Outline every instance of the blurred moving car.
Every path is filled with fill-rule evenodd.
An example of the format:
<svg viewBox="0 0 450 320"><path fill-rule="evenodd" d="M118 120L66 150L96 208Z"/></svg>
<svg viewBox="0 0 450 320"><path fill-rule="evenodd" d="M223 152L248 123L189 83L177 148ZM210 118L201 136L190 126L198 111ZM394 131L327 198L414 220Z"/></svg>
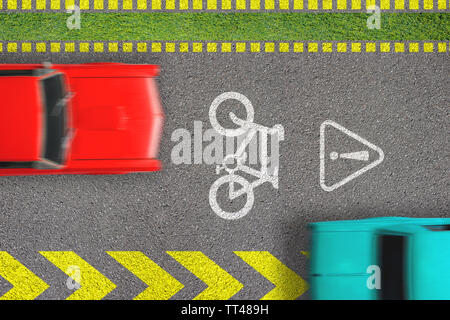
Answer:
<svg viewBox="0 0 450 320"><path fill-rule="evenodd" d="M311 289L311 299L381 299L392 300L415 299L450 299L450 218L417 218L395 217L382 217L357 220L319 222L308 225L311 231L310 273L309 277ZM372 285L378 280L378 288ZM379 275L374 271L379 267Z"/></svg>
<svg viewBox="0 0 450 320"><path fill-rule="evenodd" d="M91 63L87 64L0 64L0 176L56 174L113 174L161 170L161 163L157 158L164 117L156 84L154 79L159 73L159 67L155 65L134 65L118 63Z"/></svg>

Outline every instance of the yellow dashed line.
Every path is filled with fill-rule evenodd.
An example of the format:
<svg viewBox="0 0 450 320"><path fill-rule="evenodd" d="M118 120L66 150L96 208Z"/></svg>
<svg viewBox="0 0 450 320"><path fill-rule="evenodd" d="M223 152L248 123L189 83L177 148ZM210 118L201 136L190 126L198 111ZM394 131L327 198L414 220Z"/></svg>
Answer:
<svg viewBox="0 0 450 320"><path fill-rule="evenodd" d="M364 10L379 4L380 10L417 10L421 7L425 10L446 10L448 7L447 0L364 0L258 0L206 0L206 8L203 4L203 0L164 0L166 10L231 10L233 6L237 10L307 10L313 11L320 10L332 10L333 8L339 10ZM118 0L94 0L92 7L89 0L69 0L50 0L50 5L46 8L46 0L22 0L19 9L19 0L0 0L0 8L1 10L4 2L7 10L28 10L32 9L41 10L60 10L62 5L67 9L76 4L83 10L117 10L121 9L126 10L147 10L148 6L151 10L160 10L164 7L162 0L123 0L120 9ZM391 1L393 1L393 7L391 7Z"/></svg>
<svg viewBox="0 0 450 320"><path fill-rule="evenodd" d="M214 53L219 52L234 52L238 53L253 52L265 52L269 53L278 52L282 53L295 52L303 52L314 53L321 52L326 53L337 52L341 53L352 52L365 52L370 53L374 52L389 53L418 52L431 53L436 52L440 53L447 52L447 42L427 42L423 43L413 42L381 42L378 44L375 42L313 42L295 42L292 44L288 42L251 42L247 44L246 42L235 42L233 51L233 43L229 42L195 42L191 43L185 42L178 44L174 42L150 42L151 52L166 52L170 53L181 52L193 52L197 53L206 52ZM146 42L141 42L134 44L131 42L94 42L92 46L87 42L81 42L77 45L73 42L52 42L49 44L50 52L63 52L60 47L64 46L64 52L78 52L82 53L95 52L119 52L119 45L121 48L121 52L129 53L136 52L143 53L148 52ZM38 42L34 45L30 42L24 42L8 42L0 43L0 49L6 48L5 52L14 53L19 51L29 53L33 52L42 53L47 52L47 42Z"/></svg>

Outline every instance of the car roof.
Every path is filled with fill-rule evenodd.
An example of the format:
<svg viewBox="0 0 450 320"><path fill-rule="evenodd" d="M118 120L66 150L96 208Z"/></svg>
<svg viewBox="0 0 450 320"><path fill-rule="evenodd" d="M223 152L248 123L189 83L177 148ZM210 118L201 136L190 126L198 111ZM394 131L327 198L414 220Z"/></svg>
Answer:
<svg viewBox="0 0 450 320"><path fill-rule="evenodd" d="M24 75L12 76L0 76L0 135L0 162L34 161L38 160L41 152L42 134L42 113L40 105L40 86L38 77Z"/></svg>

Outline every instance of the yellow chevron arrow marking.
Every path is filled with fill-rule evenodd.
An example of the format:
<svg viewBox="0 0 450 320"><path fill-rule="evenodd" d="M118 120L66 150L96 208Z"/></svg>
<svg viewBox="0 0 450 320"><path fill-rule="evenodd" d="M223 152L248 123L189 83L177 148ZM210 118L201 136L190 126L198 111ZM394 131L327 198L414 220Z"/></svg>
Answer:
<svg viewBox="0 0 450 320"><path fill-rule="evenodd" d="M208 285L208 288L195 297L194 300L226 300L230 298L242 289L243 285L200 251L168 251L167 253L170 255L182 265L196 276Z"/></svg>
<svg viewBox="0 0 450 320"><path fill-rule="evenodd" d="M308 290L308 286L307 282L273 256L273 255L266 251L234 251L237 255L276 286L276 287L260 299L263 300L294 300Z"/></svg>
<svg viewBox="0 0 450 320"><path fill-rule="evenodd" d="M0 251L0 276L4 278L11 283L14 287L0 297L0 300L33 300L49 287L47 284L8 253L4 251Z"/></svg>
<svg viewBox="0 0 450 320"><path fill-rule="evenodd" d="M81 288L77 290L66 299L68 300L100 300L117 286L104 276L75 253L71 251L41 251L40 253L52 263L74 280L80 284ZM80 271L80 279L75 278L70 271L75 265Z"/></svg>
<svg viewBox="0 0 450 320"><path fill-rule="evenodd" d="M184 287L184 286L167 272L141 252L136 251L122 252L115 252L109 251L107 253L150 287L146 289L133 299L136 300L167 300Z"/></svg>

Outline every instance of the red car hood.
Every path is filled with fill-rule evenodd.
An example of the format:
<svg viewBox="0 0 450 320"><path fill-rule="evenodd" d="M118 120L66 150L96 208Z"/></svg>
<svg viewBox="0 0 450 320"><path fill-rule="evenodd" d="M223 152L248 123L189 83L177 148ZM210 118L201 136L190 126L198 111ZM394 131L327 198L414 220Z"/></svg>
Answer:
<svg viewBox="0 0 450 320"><path fill-rule="evenodd" d="M71 150L73 160L102 159L141 159L156 158L159 146L160 133L163 121L163 115L160 104L159 97L153 78L147 77L131 77L127 78L121 77L79 77L73 78L69 77L69 86L75 94L72 100L72 109L73 125L75 132Z"/></svg>

